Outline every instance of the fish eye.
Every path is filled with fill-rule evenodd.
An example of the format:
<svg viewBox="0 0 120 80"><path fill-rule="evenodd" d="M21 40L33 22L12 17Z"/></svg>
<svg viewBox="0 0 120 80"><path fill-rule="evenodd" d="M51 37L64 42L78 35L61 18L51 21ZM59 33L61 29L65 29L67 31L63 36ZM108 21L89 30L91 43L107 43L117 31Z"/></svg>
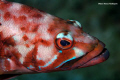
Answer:
<svg viewBox="0 0 120 80"><path fill-rule="evenodd" d="M82 28L81 23L75 20L67 20L67 23L72 24L77 27L78 27Z"/></svg>
<svg viewBox="0 0 120 80"><path fill-rule="evenodd" d="M67 34L63 32L64 33L59 33L56 38L56 42L57 46L61 49L67 49L71 47L72 47L73 43L73 39L70 33L67 33Z"/></svg>

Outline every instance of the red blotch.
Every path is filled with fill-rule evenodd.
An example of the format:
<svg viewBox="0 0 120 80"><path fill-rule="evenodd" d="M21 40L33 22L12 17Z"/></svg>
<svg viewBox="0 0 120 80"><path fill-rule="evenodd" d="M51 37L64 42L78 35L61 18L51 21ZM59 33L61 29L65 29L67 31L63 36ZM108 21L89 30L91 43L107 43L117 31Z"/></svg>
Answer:
<svg viewBox="0 0 120 80"><path fill-rule="evenodd" d="M5 39L2 32L0 32L0 44L3 45L8 46L12 45L10 46L15 46L16 44L13 38L11 37L6 37Z"/></svg>
<svg viewBox="0 0 120 80"><path fill-rule="evenodd" d="M19 58L23 56L19 53L20 52L15 49L14 48L11 52L15 57L17 59L21 59Z"/></svg>
<svg viewBox="0 0 120 80"><path fill-rule="evenodd" d="M24 31L26 30L26 27L21 27L21 30Z"/></svg>
<svg viewBox="0 0 120 80"><path fill-rule="evenodd" d="M41 60L39 60L37 59L37 55L41 53L39 53L37 52L38 48L38 47L40 44L41 43L37 43L35 46L34 50L33 51L33 56L35 61L34 64L36 68L36 70L39 70L39 67L37 66L44 66L45 64L45 62Z"/></svg>
<svg viewBox="0 0 120 80"><path fill-rule="evenodd" d="M29 13L27 14L31 13L31 12L33 8L25 5L22 5L21 8L20 12Z"/></svg>
<svg viewBox="0 0 120 80"><path fill-rule="evenodd" d="M17 18L21 21L22 21L26 20L26 16L22 15L24 16L20 16Z"/></svg>
<svg viewBox="0 0 120 80"><path fill-rule="evenodd" d="M30 18L41 18L42 16L42 14L38 11L40 10L35 9L35 8L24 5L22 5L21 8L20 12L22 13L26 13Z"/></svg>
<svg viewBox="0 0 120 80"><path fill-rule="evenodd" d="M28 24L26 20L27 18L27 17L23 15L18 17L13 15L13 18L11 19L13 19L15 24L18 25L22 26L26 26L26 24Z"/></svg>
<svg viewBox="0 0 120 80"><path fill-rule="evenodd" d="M39 26L38 24L37 24L32 27L32 29L33 27L32 32L36 32L38 30Z"/></svg>
<svg viewBox="0 0 120 80"><path fill-rule="evenodd" d="M4 50L5 52L5 46L3 44L3 39L4 41L3 34L4 33L0 32L0 57L4 57L5 55Z"/></svg>
<svg viewBox="0 0 120 80"><path fill-rule="evenodd" d="M28 40L29 39L25 34L22 38L24 39L24 41Z"/></svg>
<svg viewBox="0 0 120 80"><path fill-rule="evenodd" d="M35 13L35 14L30 15L30 17L39 18L43 17L41 16L43 15L39 13Z"/></svg>
<svg viewBox="0 0 120 80"><path fill-rule="evenodd" d="M10 2L6 2L8 1L1 2L0 0L0 10L2 10L6 11L6 9L7 9L13 4Z"/></svg>
<svg viewBox="0 0 120 80"><path fill-rule="evenodd" d="M34 55L33 50L32 50L28 52L24 59L25 59L23 63L23 64L25 67L29 67L31 64L34 68L35 59L34 61L34 57L33 53Z"/></svg>
<svg viewBox="0 0 120 80"><path fill-rule="evenodd" d="M21 56L20 52L19 54L18 51L16 49L7 47L5 46L3 46L0 50L1 54L0 55L1 58L6 58L7 59L8 58L14 61L16 65L17 64L19 67L20 65L19 61L18 61ZM5 64L8 65L9 68L9 64L7 61ZM8 50L8 48L9 48L9 49Z"/></svg>
<svg viewBox="0 0 120 80"><path fill-rule="evenodd" d="M5 57L10 55L6 53L8 52L6 51L5 53L5 46L2 46L0 49L0 57L4 58Z"/></svg>
<svg viewBox="0 0 120 80"><path fill-rule="evenodd" d="M11 71L10 70L10 63L7 59L9 58L5 59L4 64L4 66L5 70Z"/></svg>
<svg viewBox="0 0 120 80"><path fill-rule="evenodd" d="M67 24L66 21L60 18L55 17L53 20L53 21L49 26L48 33L53 34L51 35L55 35L55 33L57 33L61 31L67 31L65 30L69 31L70 29L70 24Z"/></svg>
<svg viewBox="0 0 120 80"><path fill-rule="evenodd" d="M11 12L6 12L4 15L4 19L7 20L8 20L13 17L12 16L10 13Z"/></svg>
<svg viewBox="0 0 120 80"><path fill-rule="evenodd" d="M3 57L7 57L12 58L10 57L15 56L18 60L21 56L21 54L14 48L12 47L16 45L17 45L12 37L7 38L3 38L3 35L1 31L0 34L0 56Z"/></svg>
<svg viewBox="0 0 120 80"><path fill-rule="evenodd" d="M9 45L14 46L16 45L16 44L13 38L11 37L7 38L6 38L2 41L3 43L3 45L11 46Z"/></svg>
<svg viewBox="0 0 120 80"><path fill-rule="evenodd" d="M29 67L31 70L38 71L39 69L38 65L39 66L44 66L45 64L45 62L41 60L37 60L36 55L37 57L38 51L37 53L38 47L40 44L41 43L36 43L35 46L35 48L28 53L25 58L25 60L23 64L25 67ZM31 65L35 68L30 68L30 66Z"/></svg>
<svg viewBox="0 0 120 80"><path fill-rule="evenodd" d="M3 39L3 34L4 33L0 32L0 40L1 42L4 38Z"/></svg>
<svg viewBox="0 0 120 80"><path fill-rule="evenodd" d="M41 60L37 60L36 65L37 66L44 66L45 64L45 62Z"/></svg>
<svg viewBox="0 0 120 80"><path fill-rule="evenodd" d="M54 34L56 29L56 27L54 23L52 23L49 25L48 32L49 33Z"/></svg>
<svg viewBox="0 0 120 80"><path fill-rule="evenodd" d="M11 58L12 55L9 49L5 47L7 46L3 45L2 46L0 49L0 57L3 58L7 58L5 57Z"/></svg>
<svg viewBox="0 0 120 80"><path fill-rule="evenodd" d="M26 47L29 48L31 46L28 44L26 44Z"/></svg>
<svg viewBox="0 0 120 80"><path fill-rule="evenodd" d="M52 44L51 41L47 41L47 40L40 39L39 41L40 41L42 45L49 46Z"/></svg>

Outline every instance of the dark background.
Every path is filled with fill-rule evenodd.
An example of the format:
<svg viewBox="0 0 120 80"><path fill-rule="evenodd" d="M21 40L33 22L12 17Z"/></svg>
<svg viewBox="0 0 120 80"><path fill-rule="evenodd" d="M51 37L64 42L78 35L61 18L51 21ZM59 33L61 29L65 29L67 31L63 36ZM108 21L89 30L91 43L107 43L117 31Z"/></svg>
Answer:
<svg viewBox="0 0 120 80"><path fill-rule="evenodd" d="M17 2L34 7L42 10L53 15L60 17L67 20L68 19L78 20L82 25L84 31L96 37L105 43L108 50L109 50L110 54L110 58L106 61L103 63L93 66L70 71L65 71L49 73L31 74L27 74L20 76L10 80L120 80L120 7L119 3L117 1L113 0L98 0L100 1L92 0L69 0L9 0L7 1ZM110 3L108 2L114 3L118 3L117 5L98 5L98 3L107 3L105 2Z"/></svg>

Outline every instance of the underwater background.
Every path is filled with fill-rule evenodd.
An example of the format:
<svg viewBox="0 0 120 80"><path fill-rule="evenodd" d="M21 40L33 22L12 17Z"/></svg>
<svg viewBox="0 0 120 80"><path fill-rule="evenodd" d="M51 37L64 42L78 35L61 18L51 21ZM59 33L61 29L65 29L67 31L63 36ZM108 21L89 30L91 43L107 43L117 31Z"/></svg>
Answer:
<svg viewBox="0 0 120 80"><path fill-rule="evenodd" d="M83 30L91 35L96 37L100 40L106 44L106 48L109 50L110 54L110 56L108 60L100 64L93 66L79 69L68 71L64 71L48 73L31 74L27 74L19 76L9 80L120 80L120 4L116 1L118 0L102 0L98 1L94 0L71 0L8 0L6 1L18 2L26 5L31 6L44 11L53 15L57 16L66 20L69 19L76 20L80 22L82 24ZM117 5L100 5L97 3L117 3Z"/></svg>

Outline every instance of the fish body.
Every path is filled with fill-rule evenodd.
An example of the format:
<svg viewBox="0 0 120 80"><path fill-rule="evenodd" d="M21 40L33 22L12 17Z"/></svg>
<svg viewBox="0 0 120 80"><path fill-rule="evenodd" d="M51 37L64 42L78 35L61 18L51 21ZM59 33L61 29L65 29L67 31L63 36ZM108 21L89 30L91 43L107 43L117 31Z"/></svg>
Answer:
<svg viewBox="0 0 120 80"><path fill-rule="evenodd" d="M109 55L109 53L104 44L96 38L92 36L91 36L83 31L81 25L78 21L70 20L64 20L60 18L54 16L37 9L21 4L12 2L9 2L4 0L0 0L0 77L9 74L9 76L4 77L0 78L1 79L3 79L17 75L30 73L49 72L60 71L77 69L78 68L86 67L90 66L103 62L108 59Z"/></svg>

